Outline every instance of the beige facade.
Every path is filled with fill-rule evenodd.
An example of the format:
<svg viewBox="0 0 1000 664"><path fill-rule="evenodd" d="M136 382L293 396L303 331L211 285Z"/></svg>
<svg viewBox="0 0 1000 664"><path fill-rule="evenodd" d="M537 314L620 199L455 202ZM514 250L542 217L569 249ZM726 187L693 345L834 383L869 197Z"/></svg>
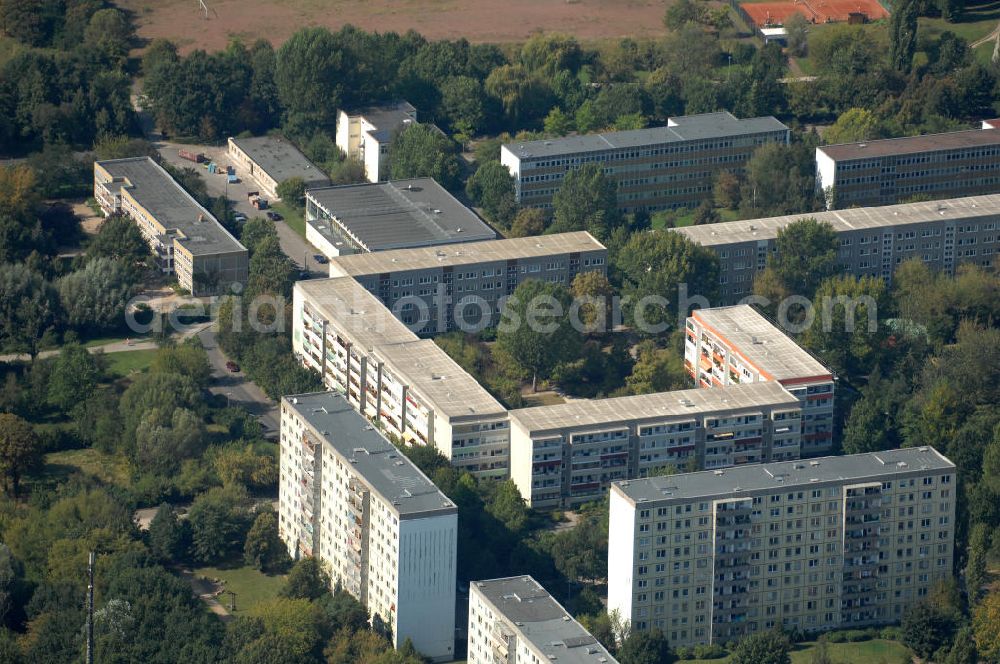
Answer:
<svg viewBox="0 0 1000 664"><path fill-rule="evenodd" d="M344 394L351 405L386 433L406 444L433 445L457 467L482 478L501 479L509 475L509 426L506 409L431 340L421 340L351 278L298 281L293 294L293 352L308 367L318 372L328 388Z"/></svg>
<svg viewBox="0 0 1000 664"><path fill-rule="evenodd" d="M364 166L367 179L372 183L389 180L389 149L393 134L401 128L417 122L417 111L409 102L401 101L394 104L351 111L341 110L338 114L336 140L337 147L348 157L360 161Z"/></svg>
<svg viewBox="0 0 1000 664"><path fill-rule="evenodd" d="M800 458L800 406L798 400L777 384L766 383L709 390L688 390L579 402L511 411L511 478L531 507L570 507L602 498L613 481L652 475L667 469L674 471L718 468L769 461Z"/></svg>
<svg viewBox="0 0 1000 664"><path fill-rule="evenodd" d="M606 273L607 249L587 232L574 232L535 237L510 239L342 256L330 261L330 277L352 277L373 294L401 320L420 334L442 333L458 329L475 331L498 323L504 301L522 281L533 279L570 286L574 277L581 272L596 271Z"/></svg>
<svg viewBox="0 0 1000 664"><path fill-rule="evenodd" d="M835 401L835 379L830 370L752 307L748 305L695 310L685 323L685 367L698 387L716 389L726 386L776 382L799 400L802 407L802 456L813 456L833 450L833 421Z"/></svg>
<svg viewBox="0 0 1000 664"><path fill-rule="evenodd" d="M284 138L273 136L263 136L246 138L228 138L228 155L240 173L247 176L260 186L262 195L273 200L280 200L277 189L282 182L295 177L301 178L307 189L329 185L330 181L326 174L302 154L297 148Z"/></svg>
<svg viewBox="0 0 1000 664"><path fill-rule="evenodd" d="M733 642L747 633L779 627L817 633L834 629L861 628L900 621L906 607L925 598L934 584L952 576L956 493L955 466L936 451L927 447L769 464L614 483L610 493L608 611L617 610L636 630L662 629L673 646Z"/></svg>
<svg viewBox="0 0 1000 664"><path fill-rule="evenodd" d="M208 211L196 201L161 167L149 157L140 157L94 162L94 195L105 214L122 213L133 219L149 246L159 268L164 274L175 274L179 285L195 296L223 294L238 286L237 291L246 284L248 268L248 251Z"/></svg>

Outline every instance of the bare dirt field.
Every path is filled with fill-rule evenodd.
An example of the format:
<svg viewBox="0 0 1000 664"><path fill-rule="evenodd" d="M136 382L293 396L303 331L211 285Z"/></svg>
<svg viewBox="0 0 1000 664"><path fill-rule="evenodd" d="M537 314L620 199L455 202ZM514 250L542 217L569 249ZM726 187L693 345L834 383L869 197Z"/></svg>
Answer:
<svg viewBox="0 0 1000 664"><path fill-rule="evenodd" d="M665 6L662 0L205 0L209 8L208 20L195 0L117 0L117 5L133 14L140 38L151 39L165 36L178 44L183 52L201 48L212 50L224 48L230 39L238 37L248 42L263 36L278 45L301 27L316 25L337 29L347 24L378 32L415 30L432 39L455 39L463 37L473 42L502 42L521 41L538 31L568 33L582 40L607 38L655 36L663 34L662 18Z"/></svg>

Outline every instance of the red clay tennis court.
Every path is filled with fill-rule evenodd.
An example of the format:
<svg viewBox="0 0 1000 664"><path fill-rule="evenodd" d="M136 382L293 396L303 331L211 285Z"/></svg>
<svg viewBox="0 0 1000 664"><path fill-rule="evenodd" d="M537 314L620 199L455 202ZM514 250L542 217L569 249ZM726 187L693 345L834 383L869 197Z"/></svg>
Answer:
<svg viewBox="0 0 1000 664"><path fill-rule="evenodd" d="M812 23L845 22L862 22L888 18L889 12L876 0L793 0L786 2L749 2L740 4L740 8L753 23L757 27L781 25L794 13L799 13Z"/></svg>

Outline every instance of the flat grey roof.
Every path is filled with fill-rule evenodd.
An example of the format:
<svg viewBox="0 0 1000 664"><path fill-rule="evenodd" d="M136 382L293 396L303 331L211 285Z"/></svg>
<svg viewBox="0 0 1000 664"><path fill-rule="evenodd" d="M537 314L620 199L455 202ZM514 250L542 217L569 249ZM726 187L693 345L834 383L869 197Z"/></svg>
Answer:
<svg viewBox="0 0 1000 664"><path fill-rule="evenodd" d="M809 377L832 377L831 371L750 305L733 306L694 310L692 317L711 330L769 379L778 381Z"/></svg>
<svg viewBox="0 0 1000 664"><path fill-rule="evenodd" d="M986 128L979 129L858 142L817 147L817 152L822 152L836 161L863 159L960 149L982 146L1000 145L1000 130Z"/></svg>
<svg viewBox="0 0 1000 664"><path fill-rule="evenodd" d="M510 411L511 420L529 432L542 432L581 427L620 427L636 420L655 420L692 418L727 411L761 410L770 407L800 408L800 401L776 382L760 382L707 389L693 389L593 400L576 400L562 404L521 409Z"/></svg>
<svg viewBox="0 0 1000 664"><path fill-rule="evenodd" d="M683 501L700 498L737 498L755 492L828 484L861 483L868 481L880 481L894 476L916 474L928 471L954 471L955 465L931 446L891 450L882 452L758 464L752 464L719 470L614 482L611 488L633 503Z"/></svg>
<svg viewBox="0 0 1000 664"><path fill-rule="evenodd" d="M505 415L506 409L483 387L431 339L379 346L376 351L395 371L437 410L451 418L494 414L500 416Z"/></svg>
<svg viewBox="0 0 1000 664"><path fill-rule="evenodd" d="M293 145L283 138L274 136L262 136L247 138L229 138L233 143L246 154L258 167L279 184L292 177L300 177L307 184L329 184L330 180L325 173L309 160Z"/></svg>
<svg viewBox="0 0 1000 664"><path fill-rule="evenodd" d="M380 142L385 142L391 139L393 132L405 123L413 121L416 110L409 102L403 100L394 103L368 107L352 111L344 111L351 117L361 117L376 129L368 132Z"/></svg>
<svg viewBox="0 0 1000 664"><path fill-rule="evenodd" d="M174 231L181 236L174 235L175 239L194 255L210 255L224 253L246 252L246 248L222 226L210 212L203 207L178 184L163 168L149 157L136 157L95 162L95 169L98 165L116 180L122 180L121 189L127 189L132 197L161 224L169 231Z"/></svg>
<svg viewBox="0 0 1000 664"><path fill-rule="evenodd" d="M796 221L809 218L829 223L837 233L859 230L875 229L910 224L928 223L943 220L954 221L969 220L1000 215L1000 195L993 194L886 206L854 208L839 210L815 212L669 229L703 246L710 247L745 242L756 242L776 239L779 230Z"/></svg>
<svg viewBox="0 0 1000 664"><path fill-rule="evenodd" d="M496 612L504 616L508 627L550 660L573 664L597 664L601 662L617 664L617 660L540 585L529 575L472 582L473 591L479 593Z"/></svg>
<svg viewBox="0 0 1000 664"><path fill-rule="evenodd" d="M507 410L432 340L421 340L401 322L373 295L351 277L297 281L294 287L308 297L308 302L344 336L360 348L374 353L387 363L398 379L414 388L437 411L451 418L504 414Z"/></svg>
<svg viewBox="0 0 1000 664"><path fill-rule="evenodd" d="M308 302L326 319L333 322L353 343L369 351L376 346L416 341L420 338L392 314L379 299L350 277L339 278L302 280L295 283L294 288L308 298Z"/></svg>
<svg viewBox="0 0 1000 664"><path fill-rule="evenodd" d="M307 192L307 197L337 221L360 246L373 252L404 248L494 239L497 234L470 209L461 203L430 177L409 180L316 188Z"/></svg>
<svg viewBox="0 0 1000 664"><path fill-rule="evenodd" d="M503 148L522 159L536 159L571 154L605 151L620 148L638 147L660 144L763 133L787 130L787 126L771 116L744 119L740 120L727 111L670 118L667 126L633 130L572 136L556 139L548 139L504 144Z"/></svg>
<svg viewBox="0 0 1000 664"><path fill-rule="evenodd" d="M590 251L604 251L605 247L586 231L528 237L494 240L458 245L419 248L335 257L330 262L330 275L359 276L446 266L455 266L518 259L523 259Z"/></svg>
<svg viewBox="0 0 1000 664"><path fill-rule="evenodd" d="M332 392L282 396L282 402L294 411L343 458L347 460L373 491L381 496L398 514L400 518L416 518L458 512L454 503L446 496L404 455L351 406L342 395Z"/></svg>

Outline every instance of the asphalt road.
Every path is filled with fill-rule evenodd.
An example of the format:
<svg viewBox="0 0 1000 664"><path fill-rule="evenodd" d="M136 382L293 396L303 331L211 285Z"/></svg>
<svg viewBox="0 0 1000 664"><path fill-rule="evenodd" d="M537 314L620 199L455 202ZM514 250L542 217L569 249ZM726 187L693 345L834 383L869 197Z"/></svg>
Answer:
<svg viewBox="0 0 1000 664"><path fill-rule="evenodd" d="M212 197L226 196L232 201L234 210L245 214L248 218L262 214L250 205L247 196L248 192L261 189L249 177L247 173L237 168L237 175L242 179L239 183L227 184L227 176L209 174L204 166L178 157L178 150L182 149L204 154L222 168L224 174L226 165L232 165L224 147L182 144L158 139L154 144L163 159L175 167L195 169L202 177L209 193ZM282 250L302 269L303 264L312 277L326 277L329 272L328 268L316 262L314 256L320 253L284 222L276 222L275 224Z"/></svg>
<svg viewBox="0 0 1000 664"><path fill-rule="evenodd" d="M227 396L232 405L240 405L256 416L264 427L266 435L276 435L279 429L279 410L277 405L267 397L263 390L250 380L242 370L238 372L230 372L226 367L227 358L219 347L214 330L209 326L197 334L205 350L212 368L213 383L209 388L210 392Z"/></svg>

